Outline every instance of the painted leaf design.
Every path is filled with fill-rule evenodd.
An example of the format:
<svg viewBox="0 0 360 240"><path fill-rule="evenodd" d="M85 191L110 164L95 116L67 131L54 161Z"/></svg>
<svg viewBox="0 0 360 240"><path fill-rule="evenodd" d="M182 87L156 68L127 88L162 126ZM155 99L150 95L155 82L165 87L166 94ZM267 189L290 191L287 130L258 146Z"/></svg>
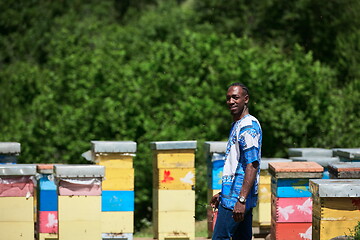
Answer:
<svg viewBox="0 0 360 240"><path fill-rule="evenodd" d="M289 218L289 215L293 213L294 213L295 210L294 210L292 205L288 205L290 206L284 207L285 208L279 207L278 210L279 214L286 220L290 219Z"/></svg>
<svg viewBox="0 0 360 240"><path fill-rule="evenodd" d="M48 216L48 224L47 222L46 227L50 228L57 227L58 221L56 218L55 214L49 213Z"/></svg>
<svg viewBox="0 0 360 240"><path fill-rule="evenodd" d="M171 175L171 172L169 171L164 170L164 179L160 182L164 183L167 183L172 181L175 179L169 175Z"/></svg>
<svg viewBox="0 0 360 240"><path fill-rule="evenodd" d="M299 233L300 237L305 240L311 240L312 238L312 226L310 226L305 233Z"/></svg>
<svg viewBox="0 0 360 240"><path fill-rule="evenodd" d="M304 214L308 214L311 215L312 213L312 202L311 198L309 198L301 205L296 205L298 210L302 213Z"/></svg>
<svg viewBox="0 0 360 240"><path fill-rule="evenodd" d="M194 174L190 171L184 176L186 177L179 179L182 181L180 182L191 184L189 185L193 185L192 177L193 178L194 178Z"/></svg>

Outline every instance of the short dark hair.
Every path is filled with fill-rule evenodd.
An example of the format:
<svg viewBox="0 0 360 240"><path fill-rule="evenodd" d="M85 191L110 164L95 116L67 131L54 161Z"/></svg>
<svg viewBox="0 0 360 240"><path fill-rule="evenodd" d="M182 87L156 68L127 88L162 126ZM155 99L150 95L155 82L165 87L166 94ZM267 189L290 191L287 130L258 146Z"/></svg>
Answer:
<svg viewBox="0 0 360 240"><path fill-rule="evenodd" d="M249 96L249 90L248 89L244 84L236 82L237 83L231 83L233 84L229 85L228 89L229 88L233 86L240 86L245 92L245 94Z"/></svg>

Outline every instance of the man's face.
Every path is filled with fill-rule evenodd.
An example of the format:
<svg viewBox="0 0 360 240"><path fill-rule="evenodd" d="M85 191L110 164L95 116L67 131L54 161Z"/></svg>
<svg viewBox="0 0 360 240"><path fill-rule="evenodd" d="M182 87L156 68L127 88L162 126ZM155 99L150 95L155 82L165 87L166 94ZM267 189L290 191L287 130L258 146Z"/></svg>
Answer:
<svg viewBox="0 0 360 240"><path fill-rule="evenodd" d="M232 115L240 117L244 109L245 104L247 104L249 99L248 95L246 94L245 96L243 88L239 86L231 86L228 90L226 98L226 101Z"/></svg>

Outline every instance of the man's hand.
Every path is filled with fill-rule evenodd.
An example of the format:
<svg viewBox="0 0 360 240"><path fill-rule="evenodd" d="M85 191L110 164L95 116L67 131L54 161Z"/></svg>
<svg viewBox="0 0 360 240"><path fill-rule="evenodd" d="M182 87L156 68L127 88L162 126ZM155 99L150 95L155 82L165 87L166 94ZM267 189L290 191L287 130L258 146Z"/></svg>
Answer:
<svg viewBox="0 0 360 240"><path fill-rule="evenodd" d="M210 205L212 208L216 208L217 209L219 205L219 200L220 194L218 193L216 194L211 198Z"/></svg>
<svg viewBox="0 0 360 240"><path fill-rule="evenodd" d="M233 212L233 218L235 222L240 222L244 220L245 211L246 209L246 205L243 203L239 203L241 202L237 201L234 207Z"/></svg>

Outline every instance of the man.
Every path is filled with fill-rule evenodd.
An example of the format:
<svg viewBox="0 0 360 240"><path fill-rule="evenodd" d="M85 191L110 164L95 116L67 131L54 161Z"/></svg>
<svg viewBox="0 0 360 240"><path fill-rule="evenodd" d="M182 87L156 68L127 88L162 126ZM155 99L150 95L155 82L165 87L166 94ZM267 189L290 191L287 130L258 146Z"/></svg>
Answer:
<svg viewBox="0 0 360 240"><path fill-rule="evenodd" d="M222 186L222 191L212 197L210 204L213 208L218 208L218 213L212 239L221 239L248 240L252 239L252 208L256 206L257 202L257 195L259 176L260 171L259 167L261 156L262 130L259 122L256 118L249 114L248 104L249 100L249 92L246 86L240 83L233 83L228 89L226 98L233 120L225 156L225 164L223 169Z"/></svg>

